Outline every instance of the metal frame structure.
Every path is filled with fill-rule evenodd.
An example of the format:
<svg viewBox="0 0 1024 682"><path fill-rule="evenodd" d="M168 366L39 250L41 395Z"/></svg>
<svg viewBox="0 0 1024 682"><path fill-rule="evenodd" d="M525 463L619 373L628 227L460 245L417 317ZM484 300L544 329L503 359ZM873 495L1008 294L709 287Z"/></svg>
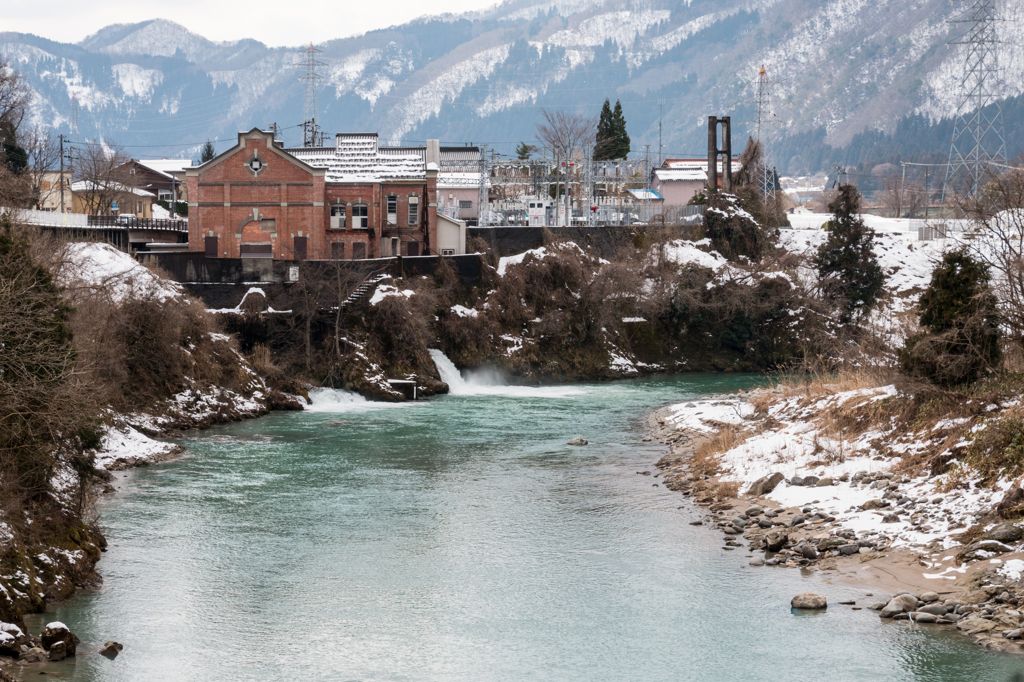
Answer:
<svg viewBox="0 0 1024 682"><path fill-rule="evenodd" d="M969 28L950 44L966 46L963 64L963 73L959 85L959 98L942 200L945 206L947 193L969 184L970 195L976 195L990 166L1004 162L1006 154L1002 112L998 99L1000 75L997 59L996 0L970 0L972 6L953 24L969 24Z"/></svg>
<svg viewBox="0 0 1024 682"><path fill-rule="evenodd" d="M771 163L771 135L770 124L772 115L770 85L765 67L762 65L759 72L757 99L757 123L756 134L761 150L761 166L758 181L760 193L765 204L774 206L776 194L775 170Z"/></svg>
<svg viewBox="0 0 1024 682"><path fill-rule="evenodd" d="M599 186L613 186L618 194L627 185L631 184L650 189L651 170L648 144L648 151L643 159L625 159L610 161L593 161L591 148L584 149L578 159L566 161L550 157L531 159L490 159L482 146L478 165L480 173L479 201L481 225L484 220L483 211L488 204L489 188L499 186L528 186L531 194L537 196L548 196L551 186L556 184L565 188L565 195L578 194L581 207L586 203L586 211L590 214L587 223L593 225L596 217L589 207L597 203ZM567 222L571 223L571 202L567 208ZM649 199L644 214L650 216ZM578 193L568 191L573 186L579 187Z"/></svg>
<svg viewBox="0 0 1024 682"><path fill-rule="evenodd" d="M317 60L316 55L323 53L311 43L306 51L306 58L304 62L305 71L298 79L305 83L304 112L304 119L301 125L303 130L303 147L322 147L324 143L324 134L317 123L317 102L316 93L318 82L324 78L318 71L318 67L325 66L324 62Z"/></svg>

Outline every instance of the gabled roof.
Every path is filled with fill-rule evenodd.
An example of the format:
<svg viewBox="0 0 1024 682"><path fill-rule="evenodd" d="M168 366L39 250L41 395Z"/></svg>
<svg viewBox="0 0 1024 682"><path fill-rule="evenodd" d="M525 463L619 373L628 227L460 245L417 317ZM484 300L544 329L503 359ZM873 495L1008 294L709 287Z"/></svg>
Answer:
<svg viewBox="0 0 1024 682"><path fill-rule="evenodd" d="M658 170L666 169L669 170L701 170L707 172L708 163L706 158L691 158L687 159L677 158L666 158ZM743 167L737 158L732 158L732 167L733 173L737 173ZM720 173L723 167L721 158L718 162L718 169Z"/></svg>
<svg viewBox="0 0 1024 682"><path fill-rule="evenodd" d="M648 199L656 201L665 199L657 192L650 189L641 188L639 189L629 189L626 191L636 199L641 200L646 200Z"/></svg>
<svg viewBox="0 0 1024 682"><path fill-rule="evenodd" d="M315 175L322 175L325 170L313 166L287 152L283 147L283 143L276 140L272 131L264 131L254 127L249 132L238 132L238 143L207 162L196 167L184 168L185 176L196 176L222 162L237 152L245 149L245 140L250 139L262 138L268 141L267 148L269 152L294 164Z"/></svg>
<svg viewBox="0 0 1024 682"><path fill-rule="evenodd" d="M377 133L338 133L334 147L315 147L287 148L286 152L312 167L326 170L326 182L379 182L387 180L407 179L426 180L426 147L379 147Z"/></svg>
<svg viewBox="0 0 1024 682"><path fill-rule="evenodd" d="M142 197L146 197L155 198L156 195L143 189L131 187L118 183L112 183L107 186L101 186L91 181L85 180L81 180L72 183L71 188L73 192L111 191L120 193L131 194Z"/></svg>
<svg viewBox="0 0 1024 682"><path fill-rule="evenodd" d="M164 174L169 174L173 172L179 172L192 167L193 163L191 159L140 159L138 163L154 171Z"/></svg>
<svg viewBox="0 0 1024 682"><path fill-rule="evenodd" d="M689 182L707 182L707 172L703 169L667 169L659 168L654 171L656 177L662 182L682 181Z"/></svg>

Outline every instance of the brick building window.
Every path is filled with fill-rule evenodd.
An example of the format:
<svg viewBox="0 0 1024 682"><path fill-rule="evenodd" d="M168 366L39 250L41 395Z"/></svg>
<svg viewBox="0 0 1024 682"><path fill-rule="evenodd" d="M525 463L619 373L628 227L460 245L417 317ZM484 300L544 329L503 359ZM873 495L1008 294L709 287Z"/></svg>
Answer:
<svg viewBox="0 0 1024 682"><path fill-rule="evenodd" d="M368 206L364 205L352 206L352 229L366 229L368 226Z"/></svg>
<svg viewBox="0 0 1024 682"><path fill-rule="evenodd" d="M344 206L334 205L336 206L331 206L330 229L346 229L346 216L347 208Z"/></svg>
<svg viewBox="0 0 1024 682"><path fill-rule="evenodd" d="M366 243L354 243L352 250L352 259L366 259Z"/></svg>
<svg viewBox="0 0 1024 682"><path fill-rule="evenodd" d="M387 199L387 223L390 225L397 225L397 210L398 200L397 196L389 196Z"/></svg>
<svg viewBox="0 0 1024 682"><path fill-rule="evenodd" d="M346 244L343 242L331 242L331 258L335 260L341 260L345 259L345 248Z"/></svg>
<svg viewBox="0 0 1024 682"><path fill-rule="evenodd" d="M276 219L261 219L261 232L276 232Z"/></svg>
<svg viewBox="0 0 1024 682"><path fill-rule="evenodd" d="M306 260L307 256L307 247L308 249L307 237L301 236L296 236L294 239L294 246L293 251L295 260Z"/></svg>
<svg viewBox="0 0 1024 682"><path fill-rule="evenodd" d="M412 241L407 243L406 252L406 256L420 256L420 248L419 242Z"/></svg>
<svg viewBox="0 0 1024 682"><path fill-rule="evenodd" d="M418 225L419 219L419 198L415 196L410 196L408 199L408 225L413 226Z"/></svg>

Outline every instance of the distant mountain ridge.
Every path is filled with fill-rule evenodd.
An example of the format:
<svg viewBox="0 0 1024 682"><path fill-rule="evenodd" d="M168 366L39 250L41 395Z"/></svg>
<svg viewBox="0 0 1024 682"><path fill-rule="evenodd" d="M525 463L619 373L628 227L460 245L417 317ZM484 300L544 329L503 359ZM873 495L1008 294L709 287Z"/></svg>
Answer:
<svg viewBox="0 0 1024 682"><path fill-rule="evenodd" d="M658 159L658 125L661 120L662 156L700 154L706 146L706 115L732 114L739 148L754 121L754 80L762 62L773 80L777 165L792 172L833 161L834 155L857 155L849 143L894 133L910 117L939 125L908 147L902 134L889 145L905 152L945 152L941 124L955 112L959 47L948 45L961 4L947 0L852 0L842 4L820 0L510 0L490 10L428 18L319 45L322 77L318 91L319 121L326 132L374 130L393 143L439 137L448 143L476 142L509 154L519 140L531 140L541 107L571 107L595 115L605 97L622 100L636 154L649 144L651 159ZM107 26L74 46L27 34L0 33L0 55L27 78L37 97L34 121L82 140L99 138L126 145L135 156L192 155L204 139L233 140L235 131L278 122L289 145L301 140L304 48L270 48L255 40L213 42L169 20ZM1005 20L998 25L1004 79L998 92L1007 99L1010 152L1022 150L1019 98L1024 90L1024 56L1019 2L1002 0ZM804 159L808 145L824 150Z"/></svg>

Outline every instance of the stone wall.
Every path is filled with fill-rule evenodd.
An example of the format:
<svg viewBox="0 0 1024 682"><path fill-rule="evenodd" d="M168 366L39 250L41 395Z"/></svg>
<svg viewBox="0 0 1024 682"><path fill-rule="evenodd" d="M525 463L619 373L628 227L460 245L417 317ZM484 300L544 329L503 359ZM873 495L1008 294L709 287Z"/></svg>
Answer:
<svg viewBox="0 0 1024 682"><path fill-rule="evenodd" d="M467 238L479 237L489 245L492 251L500 257L510 256L543 246L545 229L556 238L571 240L585 248L593 248L601 257L612 258L620 248L633 246L634 229L628 226L574 226L572 227L471 227L467 229Z"/></svg>

